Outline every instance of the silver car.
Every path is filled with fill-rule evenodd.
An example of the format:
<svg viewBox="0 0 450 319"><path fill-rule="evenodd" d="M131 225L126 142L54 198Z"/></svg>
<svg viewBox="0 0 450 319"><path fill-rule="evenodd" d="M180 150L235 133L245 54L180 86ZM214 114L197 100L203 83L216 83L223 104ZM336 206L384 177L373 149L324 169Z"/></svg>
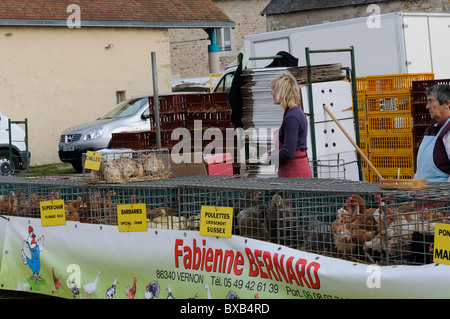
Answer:
<svg viewBox="0 0 450 319"><path fill-rule="evenodd" d="M59 146L59 157L62 162L67 162L71 163L74 169L81 173L82 169L82 154L88 151L95 151L100 149L107 148L111 146L112 133L131 131L150 130L149 96L143 97L133 98L122 102L116 105L95 121L75 126L64 130L60 137Z"/></svg>

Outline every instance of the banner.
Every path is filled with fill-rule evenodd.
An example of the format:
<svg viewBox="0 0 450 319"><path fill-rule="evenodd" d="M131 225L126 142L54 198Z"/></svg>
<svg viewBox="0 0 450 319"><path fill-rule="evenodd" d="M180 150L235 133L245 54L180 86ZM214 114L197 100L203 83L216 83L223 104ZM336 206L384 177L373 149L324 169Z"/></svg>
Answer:
<svg viewBox="0 0 450 319"><path fill-rule="evenodd" d="M352 262L305 252L266 242L235 236L229 238L221 237L201 236L198 232L154 229L136 232L119 232L117 226L96 225L67 221L65 225L55 226L42 226L40 219L9 217L0 219L0 244L2 248L0 275L0 284L3 289L34 292L67 298L124 299L186 299L190 298L205 299L324 299L347 298L450 298L450 266L442 264L432 264L420 266L376 266Z"/></svg>

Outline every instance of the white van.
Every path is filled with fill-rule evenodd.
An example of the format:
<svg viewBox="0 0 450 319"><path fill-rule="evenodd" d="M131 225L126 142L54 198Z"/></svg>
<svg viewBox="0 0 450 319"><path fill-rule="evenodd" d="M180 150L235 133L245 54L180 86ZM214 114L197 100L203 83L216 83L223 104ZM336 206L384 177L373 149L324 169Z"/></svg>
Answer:
<svg viewBox="0 0 450 319"><path fill-rule="evenodd" d="M28 168L30 156L29 151L27 154L26 141L26 136L25 132L21 127L14 123L11 123L11 155L10 152L10 138L8 117L0 113L0 175L8 175L13 172L16 173L20 170L24 170Z"/></svg>

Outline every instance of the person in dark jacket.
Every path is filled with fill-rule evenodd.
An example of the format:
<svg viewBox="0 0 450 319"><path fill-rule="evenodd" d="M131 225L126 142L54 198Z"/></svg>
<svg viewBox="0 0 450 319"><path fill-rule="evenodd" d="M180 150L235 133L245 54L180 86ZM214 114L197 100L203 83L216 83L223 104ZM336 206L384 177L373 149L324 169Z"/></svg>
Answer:
<svg viewBox="0 0 450 319"><path fill-rule="evenodd" d="M434 121L426 130L419 148L417 158L417 168L415 178L422 178L427 179L427 182L450 182L450 85L444 84L438 84L427 89L427 105L426 107L429 111L431 119Z"/></svg>
<svg viewBox="0 0 450 319"><path fill-rule="evenodd" d="M283 120L278 135L278 141L275 141L275 146L279 142L278 151L267 153L267 160L272 164L278 163L278 177L294 177L311 178L311 171L307 155L307 143L308 125L305 113L300 106L300 88L294 76L289 71L284 71L271 81L271 93L275 104L278 104L284 111Z"/></svg>

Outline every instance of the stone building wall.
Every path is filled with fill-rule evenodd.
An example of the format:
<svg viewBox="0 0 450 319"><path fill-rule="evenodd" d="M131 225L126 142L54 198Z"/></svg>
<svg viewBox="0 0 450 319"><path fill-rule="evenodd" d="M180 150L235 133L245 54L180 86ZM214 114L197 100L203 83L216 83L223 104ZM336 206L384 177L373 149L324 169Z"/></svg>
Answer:
<svg viewBox="0 0 450 319"><path fill-rule="evenodd" d="M352 6L312 10L283 14L267 15L266 19L267 27L267 31L273 31L318 24L367 16L375 13L369 5L358 5ZM377 13L382 14L404 11L409 12L419 12L446 13L450 12L450 0L403 0L401 1L396 0L377 3L379 10Z"/></svg>
<svg viewBox="0 0 450 319"><path fill-rule="evenodd" d="M172 79L178 79L204 77L209 76L209 69L208 46L210 42L208 35L203 29L169 29L170 38ZM260 14L269 2L269 0L214 0L215 4L219 6L236 24L236 28L232 30L232 51L220 51L220 69L224 70L235 61L236 57L241 50L243 45L243 36L251 34L266 32L266 17Z"/></svg>

